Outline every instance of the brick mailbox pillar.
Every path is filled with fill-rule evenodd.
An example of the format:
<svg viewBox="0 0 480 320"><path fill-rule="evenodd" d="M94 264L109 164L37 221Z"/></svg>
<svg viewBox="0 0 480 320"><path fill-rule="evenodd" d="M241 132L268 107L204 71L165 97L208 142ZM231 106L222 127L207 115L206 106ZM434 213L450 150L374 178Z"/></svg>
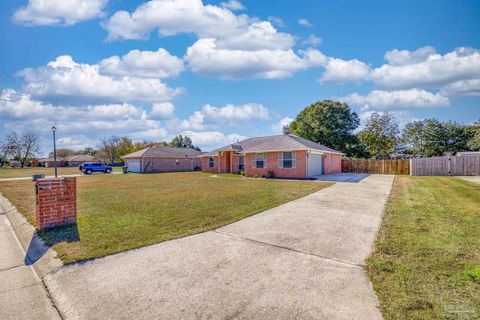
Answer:
<svg viewBox="0 0 480 320"><path fill-rule="evenodd" d="M39 179L35 181L36 195L36 224L38 229L41 230L73 223L76 222L77 209L76 202L76 177L62 177L60 178L53 178Z"/></svg>

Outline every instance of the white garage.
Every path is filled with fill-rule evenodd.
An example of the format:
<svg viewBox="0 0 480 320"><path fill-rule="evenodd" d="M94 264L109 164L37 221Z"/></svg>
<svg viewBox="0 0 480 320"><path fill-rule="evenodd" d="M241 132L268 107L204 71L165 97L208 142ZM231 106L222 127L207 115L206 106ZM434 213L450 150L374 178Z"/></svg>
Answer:
<svg viewBox="0 0 480 320"><path fill-rule="evenodd" d="M126 163L127 168L128 166L128 171L131 172L135 173L139 173L141 172L141 168L140 161L142 160L127 160Z"/></svg>
<svg viewBox="0 0 480 320"><path fill-rule="evenodd" d="M323 169L323 154L315 153L310 152L308 155L307 162L307 176L310 177L314 177L319 176L324 174Z"/></svg>

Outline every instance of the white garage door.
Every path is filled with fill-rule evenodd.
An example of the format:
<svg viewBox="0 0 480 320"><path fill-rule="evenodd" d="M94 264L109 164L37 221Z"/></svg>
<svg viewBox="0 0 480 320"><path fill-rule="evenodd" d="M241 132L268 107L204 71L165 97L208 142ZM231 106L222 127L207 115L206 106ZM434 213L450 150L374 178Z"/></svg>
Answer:
<svg viewBox="0 0 480 320"><path fill-rule="evenodd" d="M322 156L323 155L310 153L308 156L307 166L308 172L308 177L312 177L319 176L323 174L322 169L323 162L322 160Z"/></svg>
<svg viewBox="0 0 480 320"><path fill-rule="evenodd" d="M140 160L128 160L127 163L128 171L131 172L137 173L141 172L140 167Z"/></svg>

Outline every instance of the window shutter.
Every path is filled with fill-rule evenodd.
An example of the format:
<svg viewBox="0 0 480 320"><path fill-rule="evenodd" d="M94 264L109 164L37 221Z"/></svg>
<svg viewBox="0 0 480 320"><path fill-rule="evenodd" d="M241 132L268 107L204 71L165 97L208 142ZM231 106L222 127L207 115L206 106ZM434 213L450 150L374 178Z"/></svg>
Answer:
<svg viewBox="0 0 480 320"><path fill-rule="evenodd" d="M264 168L267 168L267 153L262 154L265 156L263 156L264 162Z"/></svg>
<svg viewBox="0 0 480 320"><path fill-rule="evenodd" d="M284 153L280 152L278 154L278 166L279 168L283 168L283 154Z"/></svg>
<svg viewBox="0 0 480 320"><path fill-rule="evenodd" d="M256 168L256 154L252 154L252 168Z"/></svg>
<svg viewBox="0 0 480 320"><path fill-rule="evenodd" d="M292 152L292 168L296 168L296 157L295 152Z"/></svg>

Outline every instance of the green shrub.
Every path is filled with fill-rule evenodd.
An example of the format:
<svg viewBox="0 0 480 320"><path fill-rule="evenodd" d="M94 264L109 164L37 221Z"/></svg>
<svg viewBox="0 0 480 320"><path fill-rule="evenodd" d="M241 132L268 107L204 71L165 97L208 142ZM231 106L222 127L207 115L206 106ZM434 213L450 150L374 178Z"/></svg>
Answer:
<svg viewBox="0 0 480 320"><path fill-rule="evenodd" d="M480 283L480 266L478 266L467 272L467 274L474 282L479 283Z"/></svg>
<svg viewBox="0 0 480 320"><path fill-rule="evenodd" d="M270 170L267 172L266 178L274 178L275 176L275 175L274 171Z"/></svg>

